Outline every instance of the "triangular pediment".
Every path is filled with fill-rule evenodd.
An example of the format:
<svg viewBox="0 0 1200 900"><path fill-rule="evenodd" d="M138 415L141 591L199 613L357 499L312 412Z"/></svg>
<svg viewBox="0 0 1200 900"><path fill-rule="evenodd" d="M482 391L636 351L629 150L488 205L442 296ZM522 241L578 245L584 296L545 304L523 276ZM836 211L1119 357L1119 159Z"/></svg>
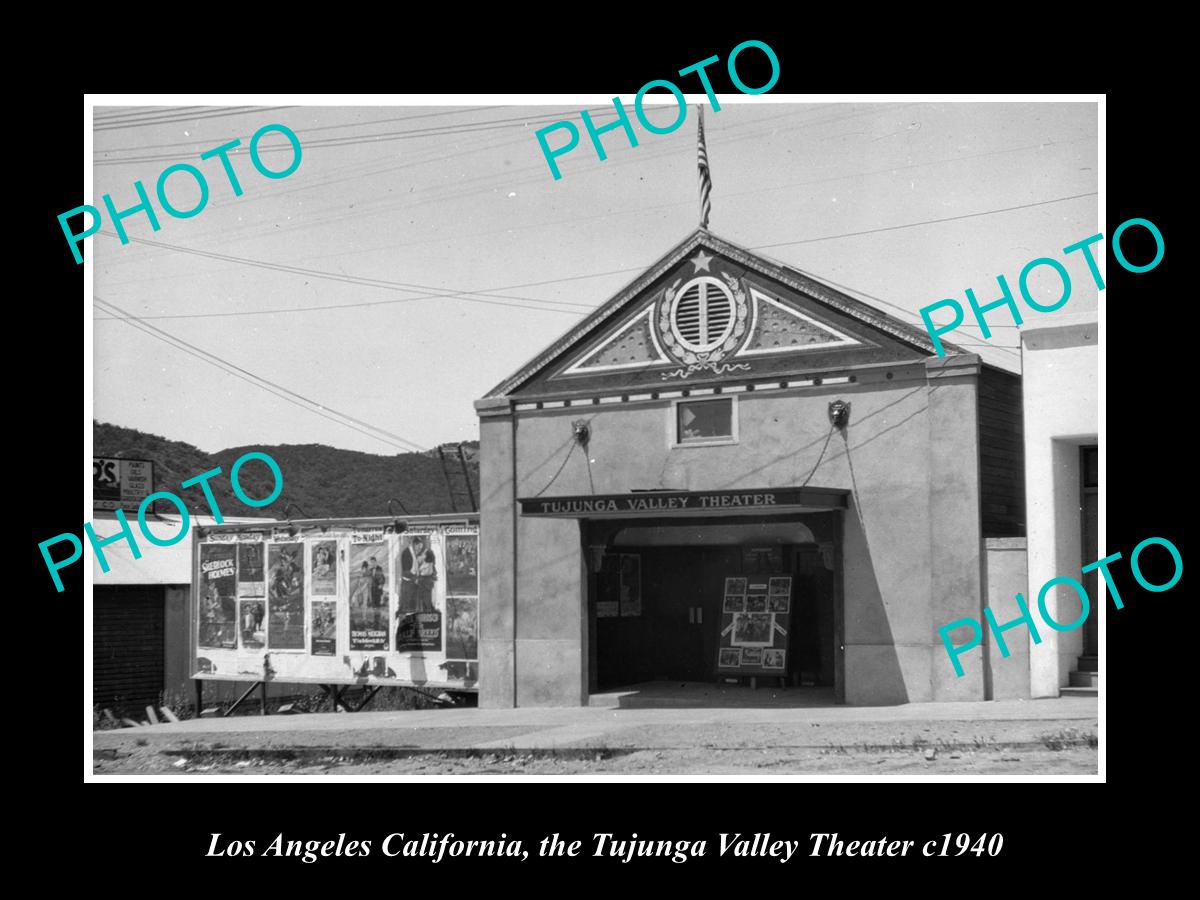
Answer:
<svg viewBox="0 0 1200 900"><path fill-rule="evenodd" d="M935 354L926 333L798 271L759 256L700 229L488 396L525 395L550 396L588 391L732 381L919 359Z"/></svg>

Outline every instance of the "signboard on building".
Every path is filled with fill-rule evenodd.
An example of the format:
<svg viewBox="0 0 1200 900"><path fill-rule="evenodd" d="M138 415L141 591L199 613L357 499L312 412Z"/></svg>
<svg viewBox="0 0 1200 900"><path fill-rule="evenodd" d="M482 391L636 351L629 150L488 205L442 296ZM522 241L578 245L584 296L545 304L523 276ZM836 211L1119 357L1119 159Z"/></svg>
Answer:
<svg viewBox="0 0 1200 900"><path fill-rule="evenodd" d="M326 519L291 522L286 529L270 522L230 524L201 529L197 537L191 611L193 677L218 680L346 684L410 685L474 691L478 677L479 541L478 517L411 517L404 521L371 519Z"/></svg>
<svg viewBox="0 0 1200 900"><path fill-rule="evenodd" d="M136 513L142 500L154 491L153 463L148 460L102 457L93 457L93 509L98 510L123 510Z"/></svg>
<svg viewBox="0 0 1200 900"><path fill-rule="evenodd" d="M847 491L806 488L770 488L746 490L689 492L683 491L649 491L630 494L532 498L519 498L522 516L588 517L624 517L739 512L780 512L801 509L809 511L846 508Z"/></svg>

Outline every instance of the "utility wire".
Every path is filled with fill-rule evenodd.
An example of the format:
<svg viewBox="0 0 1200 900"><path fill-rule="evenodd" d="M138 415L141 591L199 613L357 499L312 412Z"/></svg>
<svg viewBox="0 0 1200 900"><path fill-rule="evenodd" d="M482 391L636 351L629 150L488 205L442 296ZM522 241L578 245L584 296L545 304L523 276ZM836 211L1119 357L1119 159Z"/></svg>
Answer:
<svg viewBox="0 0 1200 900"><path fill-rule="evenodd" d="M378 279L368 279L273 263L160 243L131 237L130 241L150 246L242 264L392 290L422 291L439 290L428 286L410 285ZM610 275L644 271L644 265L584 275L512 285L478 291L450 292L430 295L430 297L457 297L470 300L464 293L481 297L495 296L496 291L517 288L561 283ZM941 222L1006 212L1024 208L1062 202L1084 196L1095 196L1094 192L1027 204L1023 206L984 211L936 220L930 220L887 227L876 231L889 231L912 227L920 227ZM400 302L430 298L404 298L400 300L355 304L338 304L327 306L265 310L254 312L199 314L145 317L143 318L196 318L306 311ZM565 310L554 310L582 315L592 312L598 307L564 301L549 301L518 297L509 299L582 307L585 311ZM750 246L751 251L791 244L853 236L868 232L852 232L799 241ZM911 316L916 314L880 298L871 298ZM102 229L101 234L116 238L114 233ZM834 285L838 283L820 276L813 276ZM859 295L864 292L838 285Z"/></svg>
<svg viewBox="0 0 1200 900"><path fill-rule="evenodd" d="M403 130L351 136L338 136L302 142L303 149L310 150L319 148L348 146L360 144L374 144L398 140L451 136L527 126L555 120L562 113L554 113L515 118L506 120L486 120L480 123L469 123L420 129ZM127 157L117 159L95 160L94 165L121 165L133 163L176 160L179 154L161 154ZM292 148L290 142L258 147L257 153L279 151ZM230 151L230 156L248 152L248 147L239 147Z"/></svg>
<svg viewBox="0 0 1200 900"><path fill-rule="evenodd" d="M424 296L404 298L390 302L404 302L441 297L448 297L481 303L557 312L569 312L580 315L593 311L594 307L570 301L539 300L532 298L502 296L500 300L486 299L496 295L480 291L458 291L446 292L431 286L348 275L251 259L156 242L129 236L129 241L172 251L263 268L292 274L409 293L432 292ZM514 303L500 302L510 300L548 304L548 307L525 306ZM119 237L113 232L101 229L100 234L115 238ZM211 315L234 315L257 314L244 312ZM580 309L554 309L561 306L577 307Z"/></svg>
<svg viewBox="0 0 1200 900"><path fill-rule="evenodd" d="M1073 143L1081 139L1058 140L1002 149L905 165L777 185L767 188L757 188L745 191L727 192L722 195L722 202L765 193L774 193L787 188L802 187L875 175L892 174L898 171L952 163ZM555 220L546 220L524 225L457 234L455 238L460 239L480 237L498 233L556 228L565 224L608 219L628 215L644 215L649 211L693 206L694 200L688 200L611 212L606 212ZM400 243L389 243L355 250L345 254L329 254L335 256L356 255L384 250L393 251L397 248L444 242L446 237L438 237ZM363 177L367 172L303 185L281 191L274 190L269 194L260 194L250 200L260 200L297 190L307 190L320 184L349 181ZM887 305L895 306L878 298L873 298ZM445 157L438 157L431 161L442 161ZM201 232L200 237L214 232ZM862 291L855 291L866 296L872 296ZM305 257L310 260L324 257ZM824 279L832 284L837 284L830 279ZM379 164L377 160L367 166ZM178 276L167 275L162 277L170 278ZM999 327L1017 327L1013 326L994 326ZM518 142L524 141L524 136Z"/></svg>
<svg viewBox="0 0 1200 900"><path fill-rule="evenodd" d="M222 203L214 202L214 206L223 206L233 203L246 204L295 192L307 191L317 187L340 182L352 181L367 175L381 175L390 172L408 169L434 163L443 163L449 159L526 143L529 135L522 135L514 140L498 143L485 143L480 146L448 154L442 153L426 160L409 161L379 170L330 179L319 179L315 181L306 181L289 188L280 189L276 186L269 192ZM490 173L474 177L467 181L488 183L490 179L502 178L504 184L513 186L541 182L544 171L540 164L497 173ZM240 239L243 232L256 226L246 225L239 228L196 232L199 237L207 237L218 232L222 238L216 243L221 244ZM299 228L308 228L356 217L359 213L352 213L329 219L320 219L283 229L289 231ZM795 111L782 116L764 117L730 127L739 128L800 114ZM511 176L521 172L537 172L536 176L513 182ZM476 195L482 191L471 190L464 192L459 192L449 199ZM668 148L663 152L655 154L655 158L676 153L676 149ZM581 171L597 170L603 164L598 162L592 165L584 167ZM282 232L276 227L260 234L274 236ZM610 108L599 107L588 111L597 114L612 110ZM622 165L639 161L631 158L622 162L610 163L610 165ZM460 182L446 189L458 190L468 182ZM359 166L350 166L334 170L339 172L348 171ZM419 201L420 204L443 199L439 194L437 198ZM365 164L369 166L377 165L384 160L377 159ZM759 135L758 132L736 138L738 140ZM323 212L336 212L335 208L330 207ZM397 208L406 208L414 204L406 204ZM383 208L366 213L383 212ZM384 209L390 209L395 207L389 206ZM719 129L724 132L730 129ZM814 120L818 122L829 120Z"/></svg>
<svg viewBox="0 0 1200 900"><path fill-rule="evenodd" d="M760 245L750 249L766 249L784 246L793 246L837 238L864 235L965 219L1047 205L1090 196L1096 196L1098 192L1093 191L1069 196L1040 201L1004 208L986 211L879 228L799 240Z"/></svg>
<svg viewBox="0 0 1200 900"><path fill-rule="evenodd" d="M224 372L276 396L285 401L306 411L311 412L338 424L345 426L386 444L391 447L407 452L411 452L410 448L403 446L341 420L334 418L302 404L264 385L238 374L223 366L207 358L184 347L174 343L142 326L132 319L125 318L121 320L149 336L215 367Z"/></svg>
<svg viewBox="0 0 1200 900"><path fill-rule="evenodd" d="M94 121L103 122L117 120L134 119L145 116L164 115L168 109L176 114L212 109L212 107L196 106L183 106L179 107L121 107L113 108L107 112L94 113Z"/></svg>
<svg viewBox="0 0 1200 900"><path fill-rule="evenodd" d="M578 443L573 435L567 451L558 469L547 484L539 491L533 497L539 497L552 486L564 469Z"/></svg>
<svg viewBox="0 0 1200 900"><path fill-rule="evenodd" d="M398 209L411 209L433 203L442 203L475 197L489 191L488 184L496 175L492 173L467 180L451 187L449 193L432 195L411 201L390 201L370 209L337 215L316 221L294 223L282 229L272 230L273 235L325 226L349 219L361 219L392 212ZM647 151L639 156L631 154L622 159L579 165L578 174L585 175L631 165L644 165L647 161L674 156L679 153L678 147L668 144L658 151ZM539 163L529 166L512 168L503 172L504 184L509 188L532 184L543 185L545 181L545 167ZM782 129L778 127L744 133L725 139L724 143L729 144L757 138L769 134L809 127L816 124L874 114L879 110L872 110L838 117L806 121L798 125ZM721 130L728 132L734 128L753 127L771 119L795 117L807 111L795 111L775 117L736 124ZM482 182L483 186L467 186L467 182ZM530 173L528 177L515 177L525 172Z"/></svg>
<svg viewBox="0 0 1200 900"><path fill-rule="evenodd" d="M335 222L438 202L475 196L482 192L473 187L466 190L456 190L465 186L467 181L450 187L451 194L440 194L411 203L389 203L371 210L340 215L292 225L283 229L275 228L263 233L272 235L331 224ZM580 167L580 174L596 171L603 166L610 171L613 167L628 165L677 154L679 148L668 146L659 151L617 161L610 160L606 163L598 162ZM506 170L502 175L505 185L514 186L542 182L544 178L544 166L536 165ZM802 124L782 129L787 131L890 111L876 108L844 115L804 120ZM723 133L746 127L755 127L775 120L802 115L810 110L787 112L780 116L760 117L750 121L716 129ZM759 131L753 131L726 139L725 143L747 140L767 134L774 134L780 131L778 125ZM298 185L292 188L272 191L269 196L274 197L294 191L307 190L311 185ZM240 235L230 236L230 229L223 229L218 244L240 239ZM494 172L467 180L486 184L497 176ZM377 174L412 167L412 163L405 163L372 173ZM265 194L237 201L243 203L266 199L268 195ZM525 134L514 141L499 145L519 144L529 140ZM513 176L526 172L532 173L530 177L513 181ZM595 112L604 112L609 108L596 108ZM239 232L250 226L232 230ZM465 152L472 153L480 151L474 149ZM906 104L896 109L917 104ZM427 161L414 164L423 166Z"/></svg>
<svg viewBox="0 0 1200 900"><path fill-rule="evenodd" d="M267 112L293 108L289 106L275 106L273 107L246 107L229 111L223 111L219 108L213 112L172 116L166 116L149 120L141 119L135 121L94 124L94 131L105 131L120 130L159 125L175 124L200 120Z"/></svg>
<svg viewBox="0 0 1200 900"><path fill-rule="evenodd" d="M807 476L800 485L800 488L806 487L819 467L823 459L833 434L835 427L831 420L830 428L815 464Z"/></svg>
<svg viewBox="0 0 1200 900"><path fill-rule="evenodd" d="M845 446L845 453L851 479L852 491L854 497L859 519L862 526L864 541L867 546L869 556L874 557L871 553L869 536L864 507L857 487L853 463L847 436L848 425L840 430Z"/></svg>
<svg viewBox="0 0 1200 900"><path fill-rule="evenodd" d="M401 116L357 122L347 122L342 124L296 128L298 135L305 135L315 132L358 127L424 118L461 114L493 108L494 107L465 107L433 113L426 113L409 116ZM94 154L117 152L145 152L149 150L179 147L190 147L201 143L226 142L240 136L233 135L222 138L209 138L136 146L95 149Z"/></svg>
<svg viewBox="0 0 1200 900"><path fill-rule="evenodd" d="M852 294L868 298L873 301L892 308L902 313L912 316L920 315L915 312L862 290L842 284L827 276L815 274L808 270L799 270L809 276ZM1016 325L991 325L990 328L1020 328ZM968 327L979 328L978 325L965 325L959 327ZM793 265L788 268L798 268Z"/></svg>
<svg viewBox="0 0 1200 900"><path fill-rule="evenodd" d="M385 436L398 446L407 445L406 449L416 452L424 452L418 445L401 436L361 420L286 388L279 384L256 374L157 327L146 323L136 316L110 302L94 296L97 302L123 316L122 320L135 322L179 345L213 360L218 367L227 367L292 397L313 407L323 415L328 412Z"/></svg>

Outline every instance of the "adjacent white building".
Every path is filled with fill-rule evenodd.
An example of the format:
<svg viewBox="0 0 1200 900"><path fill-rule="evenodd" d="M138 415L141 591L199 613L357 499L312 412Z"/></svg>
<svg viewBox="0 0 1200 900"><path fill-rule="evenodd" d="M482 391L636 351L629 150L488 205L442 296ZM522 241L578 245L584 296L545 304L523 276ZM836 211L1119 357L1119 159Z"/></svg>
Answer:
<svg viewBox="0 0 1200 900"><path fill-rule="evenodd" d="M1039 625L1040 643L1028 642L1029 687L1031 697L1055 697L1063 693L1095 693L1099 679L1098 620L1102 604L1095 571L1081 577L1081 567L1105 555L1098 541L1098 444L1100 403L1098 325L1095 316L1080 316L1049 326L1024 328L1021 332L1027 513L1028 578L1027 603ZM1093 608L1082 628L1063 632L1042 626L1036 607L1039 590L1050 580L1063 575L1084 582ZM1070 585L1059 585L1047 594L1047 611L1061 624L1077 620L1082 603ZM1005 621L997 609L998 621Z"/></svg>

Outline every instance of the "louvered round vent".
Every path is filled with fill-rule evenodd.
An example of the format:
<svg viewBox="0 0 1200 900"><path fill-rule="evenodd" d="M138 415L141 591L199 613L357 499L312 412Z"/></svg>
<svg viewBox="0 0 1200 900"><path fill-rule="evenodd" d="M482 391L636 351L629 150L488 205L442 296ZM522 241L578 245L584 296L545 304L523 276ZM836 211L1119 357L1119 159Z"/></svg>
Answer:
<svg viewBox="0 0 1200 900"><path fill-rule="evenodd" d="M694 352L706 352L714 349L726 340L735 325L735 311L733 298L727 287L715 278L701 277L690 282L676 295L671 318L672 330L683 347Z"/></svg>

